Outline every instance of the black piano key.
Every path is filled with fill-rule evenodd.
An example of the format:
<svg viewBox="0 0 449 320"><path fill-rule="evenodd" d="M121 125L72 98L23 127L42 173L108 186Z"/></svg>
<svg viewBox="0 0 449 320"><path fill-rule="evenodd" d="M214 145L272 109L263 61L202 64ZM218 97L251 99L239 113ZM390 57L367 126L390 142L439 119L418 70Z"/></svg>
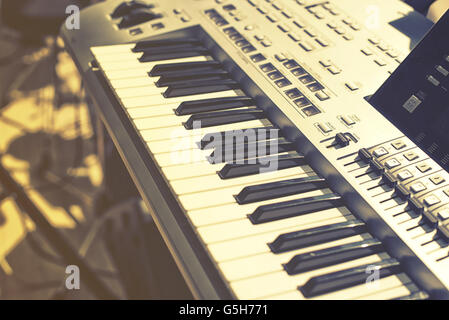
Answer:
<svg viewBox="0 0 449 320"><path fill-rule="evenodd" d="M223 163L234 163L240 160L244 160L258 156L260 157L263 149L264 155L269 155L282 153L292 151L295 149L294 144L282 138L283 139L271 140L265 141L263 145L259 142L236 144L230 146L220 147L216 148L211 154L211 155L207 157L209 162L212 164ZM272 147L275 143L276 147Z"/></svg>
<svg viewBox="0 0 449 320"><path fill-rule="evenodd" d="M162 75L155 83L157 87L164 87L172 85L181 84L186 82L202 80L202 81L217 80L229 78L230 76L228 72L224 70L217 69L215 70L196 70L185 72L180 72L179 74L167 76L168 75Z"/></svg>
<svg viewBox="0 0 449 320"><path fill-rule="evenodd" d="M353 236L358 235L367 231L365 223L356 219L345 222L334 224L283 234L277 237L272 243L268 244L272 252L277 253L303 248L322 243L328 242Z"/></svg>
<svg viewBox="0 0 449 320"><path fill-rule="evenodd" d="M139 59L140 62L148 62L157 61L168 60L184 58L200 56L208 55L209 53L207 49L197 49L193 50L186 51L171 52L167 53L150 55L151 54L144 53Z"/></svg>
<svg viewBox="0 0 449 320"><path fill-rule="evenodd" d="M157 19L162 17L162 15L154 12L150 9L146 8L138 8L140 9L135 9L131 11L128 15L124 16L118 25L119 28L121 29L125 28L129 28L139 24Z"/></svg>
<svg viewBox="0 0 449 320"><path fill-rule="evenodd" d="M260 141L260 136L264 136L266 140L270 139L272 135L279 136L280 129L271 126L269 127L250 128L243 130L233 130L206 134L201 140L198 145L201 150L211 149L216 147L217 143L224 143L227 136L233 138L237 140L242 139L244 140L247 136L255 134ZM221 139L218 141L213 141L217 138Z"/></svg>
<svg viewBox="0 0 449 320"><path fill-rule="evenodd" d="M210 70L217 69L221 68L221 64L217 61L211 60L209 61L201 61L189 62L171 63L159 64L155 65L151 71L149 72L149 76L153 77L165 75L174 75L180 72L188 71L195 72L195 70Z"/></svg>
<svg viewBox="0 0 449 320"><path fill-rule="evenodd" d="M272 170L280 170L294 167L304 165L306 164L304 157L300 155L289 155L285 156L272 156L255 159L256 163L240 164L227 164L217 173L221 179L227 179L240 177L258 174L263 171L263 169L267 170L272 162L277 162L277 166Z"/></svg>
<svg viewBox="0 0 449 320"><path fill-rule="evenodd" d="M132 50L134 52L140 52L144 50L149 48L166 47L173 46L182 45L201 46L202 44L200 40L196 38L169 38L171 39L153 40L146 40L137 42L135 46Z"/></svg>
<svg viewBox="0 0 449 320"><path fill-rule="evenodd" d="M383 249L382 244L380 241L373 239L362 241L315 251L297 255L292 258L289 262L284 265L284 268L289 275L292 275L308 271L326 267L357 259L378 253Z"/></svg>
<svg viewBox="0 0 449 320"><path fill-rule="evenodd" d="M342 199L338 194L332 193L311 197L298 199L289 201L266 205L258 207L253 213L249 215L249 218L253 224L259 224L295 216L321 211L332 208L340 207L343 203Z"/></svg>
<svg viewBox="0 0 449 320"><path fill-rule="evenodd" d="M232 97L224 97L192 101L188 101L182 102L179 106L175 111L176 115L188 115L203 112L207 112L223 110L239 108L254 105L253 99L245 96L236 96Z"/></svg>
<svg viewBox="0 0 449 320"><path fill-rule="evenodd" d="M411 295L404 296L394 299L395 300L426 300L430 298L429 294L427 292L423 291L418 291L416 292L409 294Z"/></svg>
<svg viewBox="0 0 449 320"><path fill-rule="evenodd" d="M239 204L244 204L267 200L276 198L325 188L327 185L325 179L318 176L311 176L308 177L293 179L251 186L244 187L240 193L234 197Z"/></svg>
<svg viewBox="0 0 449 320"><path fill-rule="evenodd" d="M254 107L245 109L232 110L217 112L201 113L192 115L184 124L184 127L189 130L193 129L197 126L203 128L241 122L253 120L260 119L265 117L263 110Z"/></svg>
<svg viewBox="0 0 449 320"><path fill-rule="evenodd" d="M369 275L366 271L375 268L379 275L379 279L382 278L399 273L401 271L400 264L396 259L388 259L378 262L360 266L336 272L314 277L310 279L301 287L299 289L305 297L312 297L331 292L351 287L365 283Z"/></svg>
<svg viewBox="0 0 449 320"><path fill-rule="evenodd" d="M223 80L205 81L195 81L188 83L171 85L167 89L163 94L165 98L169 98L186 96L200 94L211 93L239 89L241 84L231 79L221 79Z"/></svg>

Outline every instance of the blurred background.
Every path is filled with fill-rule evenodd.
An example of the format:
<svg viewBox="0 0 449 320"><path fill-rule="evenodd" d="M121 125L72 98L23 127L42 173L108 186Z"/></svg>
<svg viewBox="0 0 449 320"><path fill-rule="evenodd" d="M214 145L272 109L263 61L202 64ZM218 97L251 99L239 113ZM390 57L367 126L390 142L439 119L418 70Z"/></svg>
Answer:
<svg viewBox="0 0 449 320"><path fill-rule="evenodd" d="M98 1L30 0L2 0L0 7L0 164L22 188L50 224L67 242L115 297L123 299L187 299L192 297L146 209L142 204L112 144L95 115L83 88L83 84L70 57L64 50L63 44L57 36L61 25L66 17L66 7L74 3L81 8ZM65 286L67 261L54 249L52 236L35 224L24 207L17 200L17 195L11 192L0 178L0 299L85 299L98 298L95 292L81 282L80 290L67 290Z"/></svg>
<svg viewBox="0 0 449 320"><path fill-rule="evenodd" d="M123 299L190 299L191 295L157 230L148 211L142 203L114 147L97 118L83 88L82 80L58 36L59 27L67 16L65 10L68 5L75 4L81 8L99 1L33 0L0 0L0 164L19 185L52 227L90 268L97 280L102 282L115 297ZM54 235L40 229L30 217L26 208L17 201L17 195L0 180L0 299L93 299L99 296L83 283L79 290L67 290L65 286L67 260L54 247ZM430 7L432 0L406 0L415 8L435 20L443 10L438 6L448 7L448 0L439 0Z"/></svg>

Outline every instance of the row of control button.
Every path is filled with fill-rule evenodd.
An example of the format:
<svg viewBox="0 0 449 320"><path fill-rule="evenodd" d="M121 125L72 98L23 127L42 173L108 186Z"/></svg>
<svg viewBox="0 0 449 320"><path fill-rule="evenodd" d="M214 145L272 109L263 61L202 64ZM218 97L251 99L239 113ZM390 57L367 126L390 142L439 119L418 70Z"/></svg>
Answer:
<svg viewBox="0 0 449 320"><path fill-rule="evenodd" d="M268 78L270 79L280 88L287 87L285 86L291 85L291 82L271 63L266 63L261 65L260 64L260 68L263 72L267 74Z"/></svg>
<svg viewBox="0 0 449 320"><path fill-rule="evenodd" d="M215 9L207 9L209 10L205 10L205 12L206 16L210 18L216 25L220 27L225 26L229 24L227 20L222 17Z"/></svg>
<svg viewBox="0 0 449 320"><path fill-rule="evenodd" d="M385 183L394 189L395 194L405 200L408 208L407 210L412 210L416 213L421 215L429 223L431 227L437 228L440 234L449 240L449 185L446 184L449 179L449 174L439 169L435 163L428 159L410 166L406 163L404 164L405 168L399 171L396 176L399 181L388 171L402 165L397 155L393 158L389 158L382 163L375 159L371 159L371 153L366 149L359 150L359 158L372 164L376 163L378 168L377 172L382 172L382 178ZM379 158L386 157L389 153L389 145L396 150L406 149L406 145L402 140L398 140L391 143L375 148L372 153L374 157ZM420 157L417 151L412 150L402 153L403 159L410 162L419 159ZM432 172L432 167L436 167Z"/></svg>
<svg viewBox="0 0 449 320"><path fill-rule="evenodd" d="M260 5L260 1L254 0L248 0L248 2L251 6L256 7L259 12L265 15L267 15L267 19L271 21L272 22L276 22L280 19L274 14L270 13L270 11L267 6L258 6ZM270 5L277 11L281 13L281 15L288 19L292 18L292 13L287 10L285 10L283 5L279 2L275 2ZM270 2L272 1L268 1L266 2Z"/></svg>
<svg viewBox="0 0 449 320"><path fill-rule="evenodd" d="M296 61L292 59L285 59L283 65L296 77L298 77L298 80L308 88L312 92L314 92L317 98L322 101L329 99L328 95L322 91L326 88L317 80L310 74Z"/></svg>
<svg viewBox="0 0 449 320"><path fill-rule="evenodd" d="M241 50L245 53L249 53L255 51L256 49L255 47L251 45L251 43L247 40L233 27L228 27L223 29L223 31L229 38L229 39L233 41L237 47L241 48Z"/></svg>
<svg viewBox="0 0 449 320"><path fill-rule="evenodd" d="M314 115L321 113L321 111L306 97L304 95L298 88L294 88L286 91L285 92L286 95L294 102L296 106L300 108L303 113L308 117Z"/></svg>
<svg viewBox="0 0 449 320"><path fill-rule="evenodd" d="M374 53L373 49L370 46L376 49L382 53L384 58L392 59L398 63L402 63L402 59L398 56L400 56L399 52L383 41L376 37L369 37L368 42L369 46L362 49L361 50L362 53L367 56L372 56ZM378 65L383 67L389 63L382 58L377 56L373 61Z"/></svg>

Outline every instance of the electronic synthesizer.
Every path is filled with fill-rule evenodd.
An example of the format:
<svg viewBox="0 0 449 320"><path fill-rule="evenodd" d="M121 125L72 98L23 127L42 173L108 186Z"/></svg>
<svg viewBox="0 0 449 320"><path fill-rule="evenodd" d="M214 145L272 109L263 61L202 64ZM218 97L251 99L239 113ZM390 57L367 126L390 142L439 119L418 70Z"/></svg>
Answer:
<svg viewBox="0 0 449 320"><path fill-rule="evenodd" d="M79 30L64 26L61 33L67 48L77 65L96 108L194 296L203 299L443 299L449 298L449 176L446 165L449 158L436 143L425 148L401 120L402 112L416 124L434 90L446 91L449 66L449 48L446 42L438 46L422 78L422 88L413 88L385 104L388 79L397 86L416 62L411 55L433 44L431 35L448 29L447 14L436 26L401 1L235 0L207 0L133 1L111 0L88 7L81 12ZM439 130L431 133L447 132L447 122L441 121ZM447 116L447 104L434 111ZM438 119L438 114L433 114L426 119Z"/></svg>

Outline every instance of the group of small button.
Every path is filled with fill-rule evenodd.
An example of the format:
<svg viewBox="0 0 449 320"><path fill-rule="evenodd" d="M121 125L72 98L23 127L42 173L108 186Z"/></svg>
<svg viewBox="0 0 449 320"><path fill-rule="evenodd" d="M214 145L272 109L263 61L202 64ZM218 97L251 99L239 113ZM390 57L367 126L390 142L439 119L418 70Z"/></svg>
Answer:
<svg viewBox="0 0 449 320"><path fill-rule="evenodd" d="M350 31L355 32L360 30L360 25L351 19L352 18L346 17L342 18L341 21L336 22L336 18L341 15L340 11L333 6L335 5L327 3L313 5L307 8L308 12L310 13L320 20L324 20L327 14L332 20L327 20L326 26L331 29L337 34L348 41L355 39Z"/></svg>
<svg viewBox="0 0 449 320"><path fill-rule="evenodd" d="M229 24L227 20L226 19L222 17L222 15L218 13L215 9L209 9L205 11L205 13L216 25L220 27L225 26Z"/></svg>
<svg viewBox="0 0 449 320"><path fill-rule="evenodd" d="M428 159L424 159L416 152L412 150L408 150L391 158L388 149L388 145L377 147L371 152L366 149L361 149L358 154L360 159L370 164L371 168L381 174L384 182L391 187L395 187L395 193L400 197L408 201L408 206L417 213L422 215L424 219L439 230L442 235L449 239L449 185L445 184L449 176L432 161ZM406 148L406 144L402 140L398 140L390 143L394 150L401 150ZM401 169L401 157L405 160L406 169Z"/></svg>
<svg viewBox="0 0 449 320"><path fill-rule="evenodd" d="M284 67L289 70L296 78L312 92L314 93L318 99L322 101L326 100L330 98L323 90L325 87L308 72L296 61L292 59L288 59L282 55L277 55L276 57L279 61L283 63Z"/></svg>
<svg viewBox="0 0 449 320"><path fill-rule="evenodd" d="M183 9L179 8L174 8L176 9L173 9L174 14L183 22L189 22L191 19L185 12Z"/></svg>
<svg viewBox="0 0 449 320"><path fill-rule="evenodd" d="M369 37L368 40L368 46L360 50L365 56L370 57L374 55L373 62L382 68L388 64L388 60L384 59L394 59L397 63L401 63L402 61L400 57L398 52L392 48L387 44L376 37ZM373 50L372 46L373 46L385 54L385 58L377 56Z"/></svg>
<svg viewBox="0 0 449 320"><path fill-rule="evenodd" d="M260 65L260 68L263 72L267 74L268 78L273 81L280 88L282 88L291 85L291 82L271 63L265 63Z"/></svg>
<svg viewBox="0 0 449 320"><path fill-rule="evenodd" d="M241 50L245 53L249 53L254 51L257 49L253 46L252 46L250 42L246 39L233 27L228 27L223 29L223 31L229 38L229 39L233 41L237 47L241 48Z"/></svg>
<svg viewBox="0 0 449 320"><path fill-rule="evenodd" d="M278 14L277 12L273 13L269 8L269 4L261 5L262 0L248 0L249 3L256 8L258 12L264 15L271 23L278 23L277 28L288 35L291 40L299 43L299 45L304 51L309 52L315 49L315 47L311 42L303 40L301 35L299 35L292 30L287 21L281 21L281 19L293 21L293 24L300 29L317 43L323 47L329 46L329 42L322 37L318 37L316 32L310 28L307 27L302 21L295 18L293 16L289 11L284 9L283 5L277 1L275 2L268 0L265 2L272 2L271 5L276 11L281 12ZM258 35L260 41L263 41L263 46L270 46L271 42L262 35ZM300 4L303 5L303 1L296 1Z"/></svg>
<svg viewBox="0 0 449 320"><path fill-rule="evenodd" d="M229 14L235 21L241 21L245 19L246 17L246 16L243 12L239 10L232 4L226 4L228 5L223 5L223 10Z"/></svg>
<svg viewBox="0 0 449 320"><path fill-rule="evenodd" d="M261 63L259 67L267 76L271 80L275 83L277 87L282 88L289 86L292 84L285 76L282 72L275 67L272 62L266 62L266 57L260 53L250 55L250 59L255 63ZM307 116L311 116L322 112L308 100L298 88L293 88L285 91L286 96L294 102L297 107ZM283 62L283 65L288 69L296 68L300 68L299 64L295 61L291 59L288 59L282 55L276 55L276 59L281 62ZM313 90L318 86L323 89L322 85L316 81L313 83L309 83L315 87L310 86L309 90Z"/></svg>

